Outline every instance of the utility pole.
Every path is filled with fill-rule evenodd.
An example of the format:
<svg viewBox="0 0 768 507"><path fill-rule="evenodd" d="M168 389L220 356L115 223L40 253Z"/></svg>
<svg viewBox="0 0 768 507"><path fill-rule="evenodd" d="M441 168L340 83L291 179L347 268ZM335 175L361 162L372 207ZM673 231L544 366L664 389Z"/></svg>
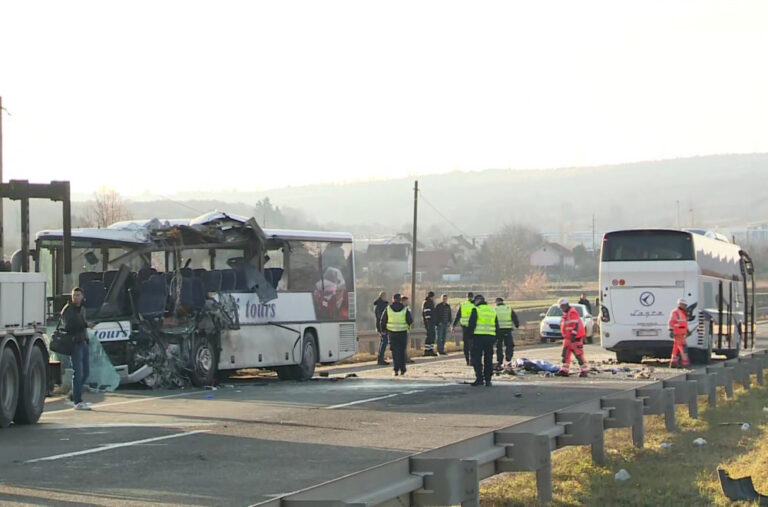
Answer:
<svg viewBox="0 0 768 507"><path fill-rule="evenodd" d="M2 184L3 176L3 147L2 124L3 109L2 104L2 97L0 97L0 184ZM3 224L4 217L3 212L3 202L0 197L0 262L4 261L3 242L3 237L4 233Z"/></svg>
<svg viewBox="0 0 768 507"><path fill-rule="evenodd" d="M413 220L412 243L412 255L411 278L411 300L413 301L413 305L416 305L416 296L415 292L416 282L416 272L417 250L417 217L418 195L418 182L416 179L414 187L414 203Z"/></svg>

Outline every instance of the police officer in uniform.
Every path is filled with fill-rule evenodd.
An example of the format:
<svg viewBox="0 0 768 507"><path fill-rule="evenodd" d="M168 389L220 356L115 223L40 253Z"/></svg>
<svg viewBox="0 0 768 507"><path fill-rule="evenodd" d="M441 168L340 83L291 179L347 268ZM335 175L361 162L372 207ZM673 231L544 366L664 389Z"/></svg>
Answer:
<svg viewBox="0 0 768 507"><path fill-rule="evenodd" d="M471 364L470 355L472 344L473 335L472 331L468 329L470 315L475 307L474 302L474 296L472 292L468 292L466 301L462 302L456 314L452 327L452 333L455 329L457 325L461 323L463 339L463 347L466 363L468 366Z"/></svg>
<svg viewBox="0 0 768 507"><path fill-rule="evenodd" d="M381 328L387 330L390 348L393 358L394 376L403 375L406 373L406 350L408 342L408 330L412 324L413 320L409 309L402 304L401 298L401 294L394 294L391 303L383 313L381 323Z"/></svg>
<svg viewBox="0 0 768 507"><path fill-rule="evenodd" d="M480 386L484 384L489 387L492 385L491 380L493 373L493 350L499 330L498 318L495 309L486 303L482 295L478 294L475 298L475 307L470 315L468 327L473 333L472 358L476 379L471 386Z"/></svg>
<svg viewBox="0 0 768 507"><path fill-rule="evenodd" d="M497 296L495 309L497 316L500 332L497 337L496 346L496 356L497 360L496 371L502 370L502 361L509 363L512 359L514 351L514 343L512 333L513 329L519 327L519 321L517 316L512 308L504 304L503 298Z"/></svg>

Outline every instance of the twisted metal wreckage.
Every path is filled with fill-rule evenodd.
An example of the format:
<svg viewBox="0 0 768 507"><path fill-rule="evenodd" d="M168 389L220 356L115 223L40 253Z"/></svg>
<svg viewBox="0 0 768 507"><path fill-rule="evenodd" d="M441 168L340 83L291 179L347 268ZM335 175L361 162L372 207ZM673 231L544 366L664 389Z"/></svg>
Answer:
<svg viewBox="0 0 768 507"><path fill-rule="evenodd" d="M121 383L140 382L152 388L181 388L190 383L199 387L214 383L222 333L240 328L238 302L232 294L221 290L221 283L210 286L188 268L192 257L182 264L182 251L186 249L207 250L213 262L217 248L228 249L241 248L246 256L227 259L228 266L244 278L246 288L257 294L261 302L265 303L277 298L276 288L262 274L259 268L267 238L253 218L246 220L215 211L186 223L161 222L156 219L134 227L147 238L143 246L131 250L110 264L121 264L116 278L103 304L95 315L97 321L124 320L119 297L109 297L125 292L130 308L130 338L124 341L102 343L112 363L124 363L131 374L122 376ZM164 252L167 266L172 259L173 270L164 274L157 272L144 282L138 284L126 263L135 256L143 256L148 270L152 252Z"/></svg>

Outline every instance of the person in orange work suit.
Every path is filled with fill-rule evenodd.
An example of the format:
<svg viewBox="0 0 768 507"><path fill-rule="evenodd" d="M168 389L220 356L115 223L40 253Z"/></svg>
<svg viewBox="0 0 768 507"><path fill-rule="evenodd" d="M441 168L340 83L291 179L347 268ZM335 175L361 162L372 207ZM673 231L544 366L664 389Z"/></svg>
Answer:
<svg viewBox="0 0 768 507"><path fill-rule="evenodd" d="M677 368L681 366L685 367L690 365L686 344L686 339L690 334L688 327L687 301L682 298L677 300L677 307L671 313L668 325L670 330L670 335L674 341L670 363L670 367Z"/></svg>
<svg viewBox="0 0 768 507"><path fill-rule="evenodd" d="M559 376L568 376L570 367L571 357L571 353L575 356L579 364L579 377L588 377L589 367L585 358L583 347L586 334L585 328L577 310L569 304L567 299L563 298L559 300L558 305L562 311L561 324L561 333L563 337L563 347L562 354L563 364L557 374Z"/></svg>

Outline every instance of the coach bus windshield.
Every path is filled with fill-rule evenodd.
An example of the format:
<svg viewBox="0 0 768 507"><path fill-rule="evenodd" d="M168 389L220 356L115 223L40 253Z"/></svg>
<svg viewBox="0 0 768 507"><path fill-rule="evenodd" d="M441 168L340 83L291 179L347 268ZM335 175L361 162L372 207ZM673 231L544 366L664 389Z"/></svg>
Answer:
<svg viewBox="0 0 768 507"><path fill-rule="evenodd" d="M692 239L689 233L675 231L653 230L642 230L638 231L624 231L605 234L602 249L602 261L685 261L694 260L694 247Z"/></svg>

